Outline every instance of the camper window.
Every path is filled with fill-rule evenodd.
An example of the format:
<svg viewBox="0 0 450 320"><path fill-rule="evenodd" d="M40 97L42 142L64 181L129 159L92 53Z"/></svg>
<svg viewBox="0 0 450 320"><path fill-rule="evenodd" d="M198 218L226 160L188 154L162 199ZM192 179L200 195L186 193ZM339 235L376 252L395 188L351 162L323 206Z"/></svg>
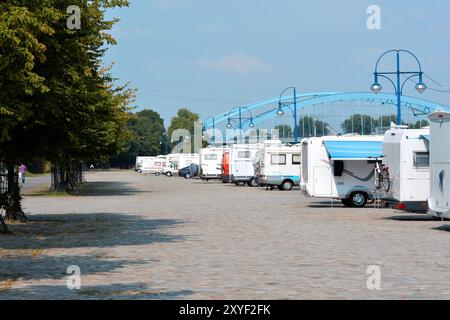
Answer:
<svg viewBox="0 0 450 320"><path fill-rule="evenodd" d="M414 152L414 166L417 168L428 168L430 165L430 156L428 152Z"/></svg>
<svg viewBox="0 0 450 320"><path fill-rule="evenodd" d="M271 164L276 165L286 165L286 154L272 154L271 157Z"/></svg>
<svg viewBox="0 0 450 320"><path fill-rule="evenodd" d="M300 165L301 163L301 156L299 155L292 155L292 164L295 165Z"/></svg>
<svg viewBox="0 0 450 320"><path fill-rule="evenodd" d="M251 152L249 151L239 151L238 154L238 158L243 159L250 159L251 157Z"/></svg>
<svg viewBox="0 0 450 320"><path fill-rule="evenodd" d="M205 160L213 160L211 161L217 160L217 154L205 154L205 157L204 155Z"/></svg>

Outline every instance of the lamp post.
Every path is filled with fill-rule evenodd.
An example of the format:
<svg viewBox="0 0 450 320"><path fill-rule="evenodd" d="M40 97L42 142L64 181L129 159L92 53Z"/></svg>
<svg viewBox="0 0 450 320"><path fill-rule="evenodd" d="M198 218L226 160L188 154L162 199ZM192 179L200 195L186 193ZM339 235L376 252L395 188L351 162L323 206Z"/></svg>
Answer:
<svg viewBox="0 0 450 320"><path fill-rule="evenodd" d="M242 142L242 138L243 120L250 120L249 128L254 128L255 126L253 121L253 117L252 113L250 109L246 107L236 107L232 109L231 109L228 114L228 121L226 126L228 130L233 128L232 121L238 121L239 126L240 142ZM233 118L231 117L231 113L238 108L238 118ZM250 118L243 118L242 113L242 111L246 111L250 114Z"/></svg>
<svg viewBox="0 0 450 320"><path fill-rule="evenodd" d="M374 82L371 86L371 91L376 94L381 93L382 87L379 82L380 77L385 79L389 81L394 87L397 98L397 124L402 126L401 97L405 83L415 77L418 77L418 82L415 87L415 88L419 94L424 93L427 87L423 82L423 74L422 70L421 65L417 57L411 52L407 50L396 49L394 50L389 50L383 53L378 59L375 66L374 78ZM378 72L378 66L381 60L385 55L392 53L396 54L396 71L390 71ZM401 53L407 54L413 57L417 63L418 67L418 71L401 71L401 66L400 61ZM401 79L401 75L406 75L407 77L402 84ZM396 83L389 77L396 74Z"/></svg>
<svg viewBox="0 0 450 320"><path fill-rule="evenodd" d="M298 133L297 112L297 102L296 87L292 87L285 88L281 93L279 99L279 104L278 102L279 107L277 111L277 115L281 117L285 114L283 110L284 106L288 108L292 111L294 119L294 141L296 145L298 142ZM293 102L282 102L282 98L286 91L288 91L289 90L293 90ZM291 105L293 105L293 109L291 109Z"/></svg>

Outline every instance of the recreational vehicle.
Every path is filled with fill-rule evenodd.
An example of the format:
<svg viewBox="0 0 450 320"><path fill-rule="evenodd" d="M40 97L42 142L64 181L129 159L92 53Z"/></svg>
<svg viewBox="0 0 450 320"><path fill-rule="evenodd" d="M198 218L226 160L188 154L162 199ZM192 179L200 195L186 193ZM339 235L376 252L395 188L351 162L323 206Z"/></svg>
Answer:
<svg viewBox="0 0 450 320"><path fill-rule="evenodd" d="M382 156L382 146L383 136L330 136L318 138L310 138L302 140L302 158L301 181L301 189L304 194L311 197L324 198L340 199L345 206L352 207L365 207L368 201L374 199L373 193L375 181L375 164L381 162Z"/></svg>
<svg viewBox="0 0 450 320"><path fill-rule="evenodd" d="M255 165L255 183L262 186L266 186L271 189L277 187L281 190L292 190L293 186L299 186L300 176L301 152L300 145L283 145L280 140L271 140L265 142L263 147L258 151L258 159Z"/></svg>
<svg viewBox="0 0 450 320"><path fill-rule="evenodd" d="M384 168L387 172L387 181L382 189L384 199L393 204L394 208L408 211L419 212L426 212L428 208L427 201L429 197L430 190L429 149L429 128L417 129L409 129L401 126L392 128L385 133L383 144L383 162Z"/></svg>
<svg viewBox="0 0 450 320"><path fill-rule="evenodd" d="M223 146L225 147L211 147L200 149L199 156L199 164L200 170L199 177L204 180L208 181L214 179L221 179L222 169L222 165L223 155L225 151L229 150L229 147Z"/></svg>
<svg viewBox="0 0 450 320"><path fill-rule="evenodd" d="M254 179L255 174L254 161L255 158L262 145L258 144L235 144L231 146L229 154L229 166L230 180L237 185L240 186L247 184L254 187L257 185Z"/></svg>
<svg viewBox="0 0 450 320"><path fill-rule="evenodd" d="M450 113L446 112L437 112L429 115L430 123L430 196L428 203L431 215L440 218L450 218Z"/></svg>
<svg viewBox="0 0 450 320"><path fill-rule="evenodd" d="M172 176L175 174L177 174L179 169L187 167L194 163L198 165L199 163L199 154L169 154L167 157L167 166L163 168L162 173L168 176Z"/></svg>
<svg viewBox="0 0 450 320"><path fill-rule="evenodd" d="M140 173L151 174L160 175L164 167L167 165L166 156L158 156L156 157L144 157L142 158L140 163L139 170Z"/></svg>

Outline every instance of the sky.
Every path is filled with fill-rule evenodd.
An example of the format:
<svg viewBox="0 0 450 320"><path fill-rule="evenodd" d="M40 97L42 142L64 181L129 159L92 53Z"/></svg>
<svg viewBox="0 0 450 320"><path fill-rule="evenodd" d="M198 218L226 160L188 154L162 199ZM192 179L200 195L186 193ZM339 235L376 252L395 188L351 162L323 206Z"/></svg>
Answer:
<svg viewBox="0 0 450 320"><path fill-rule="evenodd" d="M111 10L107 16L121 19L112 32L119 43L108 51L105 63L115 63L111 73L123 83L129 82L137 90L136 111L147 108L158 111L168 124L179 108L186 107L200 114L203 119L245 104L279 95L284 88L295 85L299 92L339 91L352 92L368 91L373 81L374 64L381 53L389 49L408 49L417 55L425 72L444 86L450 87L450 2L439 0L420 1L408 0L340 0L275 0L131 0L131 7ZM381 30L369 30L367 26L369 5L378 5L381 11ZM450 106L450 93L440 93L429 90L421 97ZM387 58L381 66L386 69L393 68L393 58ZM406 85L405 94L417 96L412 85ZM405 57L403 67L415 69L415 65ZM383 82L384 92L393 93L391 85ZM430 88L441 88L426 79Z"/></svg>

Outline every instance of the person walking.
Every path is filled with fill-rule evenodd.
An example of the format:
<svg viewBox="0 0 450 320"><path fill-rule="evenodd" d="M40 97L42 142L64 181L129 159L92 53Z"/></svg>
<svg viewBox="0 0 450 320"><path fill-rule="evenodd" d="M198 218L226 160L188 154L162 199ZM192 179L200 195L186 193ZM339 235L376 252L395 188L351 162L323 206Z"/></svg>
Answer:
<svg viewBox="0 0 450 320"><path fill-rule="evenodd" d="M25 164L22 163L19 167L19 179L22 183L23 185L25 182L25 177L27 172L27 168Z"/></svg>

